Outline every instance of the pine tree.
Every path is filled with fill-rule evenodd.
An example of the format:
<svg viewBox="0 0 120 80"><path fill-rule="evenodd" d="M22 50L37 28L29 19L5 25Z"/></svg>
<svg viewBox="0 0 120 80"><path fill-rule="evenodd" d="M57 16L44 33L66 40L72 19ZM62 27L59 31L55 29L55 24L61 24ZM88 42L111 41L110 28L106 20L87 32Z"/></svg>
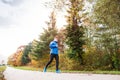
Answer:
<svg viewBox="0 0 120 80"><path fill-rule="evenodd" d="M69 16L67 16L67 20L68 26L67 24L66 31L67 31L66 34L66 39L67 37L66 42L70 50L69 51L68 56L71 58L75 59L81 63L79 64L83 64L83 55L84 51L83 50L83 46L85 43L83 39L84 37L84 30L82 24L81 26L81 22L80 20L82 16L79 16L82 14L80 14L82 10L83 6L83 0L69 0L69 10L67 10Z"/></svg>
<svg viewBox="0 0 120 80"><path fill-rule="evenodd" d="M31 52L32 47L32 43L29 43L25 48L23 52L23 54L21 58L21 61L22 65L25 65L31 61L29 57L29 53Z"/></svg>
<svg viewBox="0 0 120 80"><path fill-rule="evenodd" d="M50 18L50 21L46 22L46 23L48 27L46 28L44 28L44 32L39 36L39 40L38 41L36 40L33 41L33 46L31 54L33 55L33 57L32 55L33 59L37 60L37 61L41 59L42 57L46 57L49 53L50 49L49 48L49 43L53 40L55 35L57 35L56 19L56 16L54 12L55 11L51 12L51 14L49 18Z"/></svg>

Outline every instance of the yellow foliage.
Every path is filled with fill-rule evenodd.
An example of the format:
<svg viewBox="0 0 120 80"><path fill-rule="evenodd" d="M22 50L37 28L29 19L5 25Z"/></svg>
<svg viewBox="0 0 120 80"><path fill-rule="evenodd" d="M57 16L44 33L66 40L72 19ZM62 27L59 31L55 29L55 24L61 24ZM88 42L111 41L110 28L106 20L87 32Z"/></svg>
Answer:
<svg viewBox="0 0 120 80"><path fill-rule="evenodd" d="M21 50L18 54L16 61L16 65L19 66L21 65L21 60L23 53Z"/></svg>
<svg viewBox="0 0 120 80"><path fill-rule="evenodd" d="M66 53L62 54L62 52L59 56L59 61L60 59L59 63L60 61L59 65L60 63L60 69L66 70L70 70L73 69L74 64L75 64L73 60L71 60L67 57Z"/></svg>
<svg viewBox="0 0 120 80"><path fill-rule="evenodd" d="M38 63L39 62L35 60L31 60L31 65L35 67L38 67L36 66Z"/></svg>
<svg viewBox="0 0 120 80"><path fill-rule="evenodd" d="M8 64L15 66L20 66L21 64L21 58L23 54L23 53L24 52L21 51L17 52L12 55L8 58Z"/></svg>

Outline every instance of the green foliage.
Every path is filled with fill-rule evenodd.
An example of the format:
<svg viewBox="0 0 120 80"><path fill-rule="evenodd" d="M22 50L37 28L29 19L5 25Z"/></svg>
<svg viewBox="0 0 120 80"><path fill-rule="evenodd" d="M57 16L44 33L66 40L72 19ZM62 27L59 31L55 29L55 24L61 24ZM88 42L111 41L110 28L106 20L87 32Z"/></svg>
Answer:
<svg viewBox="0 0 120 80"><path fill-rule="evenodd" d="M67 24L66 31L67 31L66 34L66 42L70 50L69 49L68 55L70 58L77 59L78 62L79 60L79 63L83 64L83 57L82 56L84 52L83 51L83 46L85 43L83 39L84 35L83 37L84 33L84 31L83 26L80 26L80 21L81 17L80 14L79 14L82 9L83 6L82 1L78 0L69 0L69 1L71 5L69 6L69 10L67 11L69 15L68 17L67 15L68 26Z"/></svg>
<svg viewBox="0 0 120 80"><path fill-rule="evenodd" d="M100 50L95 47L87 47L86 50L86 55L85 53L84 57L85 66L88 66L84 68L86 68L86 70L111 70L111 63L110 65L111 62L110 55L106 53L104 53L104 52Z"/></svg>
<svg viewBox="0 0 120 80"><path fill-rule="evenodd" d="M113 26L111 27L119 27L120 25L120 0L97 0L95 5L94 6L94 16L96 17L94 17L98 23L101 23L109 26L109 27Z"/></svg>
<svg viewBox="0 0 120 80"><path fill-rule="evenodd" d="M95 45L98 49L103 51L104 54L107 54L107 57L108 55L110 60L109 65L111 65L111 68L115 69L113 68L117 69L119 68L115 67L120 65L119 63L120 61L119 62L119 58L118 54L119 56L119 52L118 52L120 47L119 44L120 43L119 40L120 38L118 36L119 34L115 33L119 31L115 28L101 27L103 28L99 27L98 28L96 31L97 38L96 36L97 39L95 40L96 44ZM118 57L114 56L117 55Z"/></svg>
<svg viewBox="0 0 120 80"><path fill-rule="evenodd" d="M44 44L42 43L41 43L38 41L34 40L32 44L32 49L30 55L31 59L38 61L42 56L44 49L43 51L44 47L45 46L41 46Z"/></svg>
<svg viewBox="0 0 120 80"><path fill-rule="evenodd" d="M22 58L21 61L23 65L25 65L30 62L29 54L31 51L32 47L32 43L29 43L25 48L23 52Z"/></svg>
<svg viewBox="0 0 120 80"><path fill-rule="evenodd" d="M119 39L120 41L119 35L120 37L120 27L119 29L120 23L120 1L118 0L96 0L96 1L93 8L93 16L91 17L92 21L94 21L97 26L97 27L93 29L94 31L92 40L93 40L92 42L94 47L96 48L95 53L95 54L99 54L97 53L101 52L101 55L96 55L101 59L95 60L98 62L96 62L99 68L102 67L102 69L114 69L118 70L120 65L119 52L120 47L119 43L120 45Z"/></svg>
<svg viewBox="0 0 120 80"><path fill-rule="evenodd" d="M114 56L112 56L112 59L113 65L116 70L120 70L120 54L118 55L114 54Z"/></svg>

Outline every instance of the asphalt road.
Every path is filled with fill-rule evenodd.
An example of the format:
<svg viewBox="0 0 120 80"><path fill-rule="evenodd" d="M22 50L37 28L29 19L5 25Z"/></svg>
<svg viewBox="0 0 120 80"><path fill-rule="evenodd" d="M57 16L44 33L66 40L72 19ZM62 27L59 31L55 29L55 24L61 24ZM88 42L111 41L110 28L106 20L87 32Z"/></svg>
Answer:
<svg viewBox="0 0 120 80"><path fill-rule="evenodd" d="M82 74L68 73L62 73L48 72L44 73L39 71L29 71L16 69L9 67L7 67L6 71L4 73L6 80L120 80L120 75L112 75L98 74Z"/></svg>

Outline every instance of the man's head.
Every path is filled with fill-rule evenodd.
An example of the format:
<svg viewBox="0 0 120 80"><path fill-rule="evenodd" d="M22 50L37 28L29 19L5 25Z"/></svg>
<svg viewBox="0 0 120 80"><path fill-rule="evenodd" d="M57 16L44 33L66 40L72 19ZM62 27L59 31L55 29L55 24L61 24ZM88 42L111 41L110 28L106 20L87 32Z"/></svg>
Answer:
<svg viewBox="0 0 120 80"><path fill-rule="evenodd" d="M57 34L54 38L54 41L58 42L58 36Z"/></svg>

